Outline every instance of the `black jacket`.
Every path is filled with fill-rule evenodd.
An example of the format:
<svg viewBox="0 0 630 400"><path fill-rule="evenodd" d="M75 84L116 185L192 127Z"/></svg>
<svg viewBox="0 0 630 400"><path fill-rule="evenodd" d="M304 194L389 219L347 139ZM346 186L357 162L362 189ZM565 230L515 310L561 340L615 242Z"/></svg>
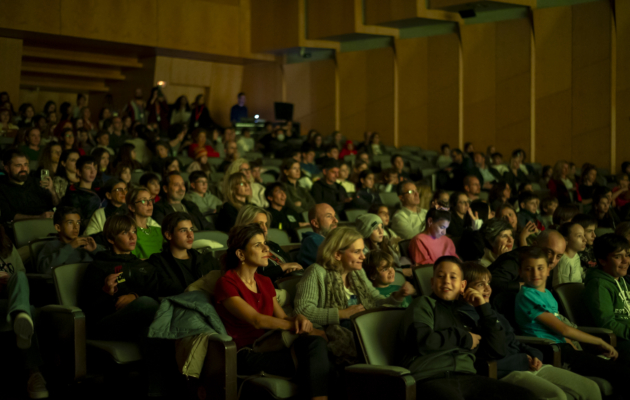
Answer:
<svg viewBox="0 0 630 400"><path fill-rule="evenodd" d="M514 316L515 298L520 289L519 260L519 256L518 249L503 254L496 259L488 268L492 275L491 285L492 289L491 302L494 308L500 313L506 316L510 322L514 322Z"/></svg>
<svg viewBox="0 0 630 400"><path fill-rule="evenodd" d="M116 312L115 306L117 299L121 296L133 293L142 296L157 297L159 288L158 281L158 276L154 267L149 263L139 259L134 254L120 255L107 250L96 254L95 259L87 268L80 287L78 299L79 306L85 314L88 326L97 323L107 316ZM118 291L113 295L109 295L102 290L107 275L122 272L118 279Z"/></svg>
<svg viewBox="0 0 630 400"><path fill-rule="evenodd" d="M366 189L362 188L356 192L351 203L351 208L363 209L368 210L373 204L382 204L382 202L379 195L370 191Z"/></svg>
<svg viewBox="0 0 630 400"><path fill-rule="evenodd" d="M502 378L514 371L529 371L529 366L527 355L543 361L543 355L540 351L517 340L513 329L507 319L501 314L494 311L505 333L505 357L497 360L497 365L498 379ZM469 317L475 324L479 324L480 318L474 307L467 303L461 303L459 310Z"/></svg>
<svg viewBox="0 0 630 400"><path fill-rule="evenodd" d="M296 231L299 227L299 223L303 222L303 216L298 214L287 206L284 206L280 212L272 207L265 209L271 213L271 228L284 230L290 237L292 243L299 243L299 237Z"/></svg>
<svg viewBox="0 0 630 400"><path fill-rule="evenodd" d="M345 200L348 197L345 189L339 184L335 183L331 185L327 184L323 178L314 183L311 189L311 193L316 204L325 203L331 206L338 215L344 210Z"/></svg>
<svg viewBox="0 0 630 400"><path fill-rule="evenodd" d="M216 223L216 229L223 232L228 233L233 226L235 226L237 216L239 210L233 205L229 201L225 202L217 214Z"/></svg>
<svg viewBox="0 0 630 400"><path fill-rule="evenodd" d="M169 249L165 249L160 253L152 254L148 261L152 265L159 271L160 277L158 297L166 297L182 293L193 281L187 282L177 262ZM195 250L188 250L188 254L191 260L191 271L195 280L199 279L204 275L213 270L221 270L221 265L210 252L202 254Z"/></svg>
<svg viewBox="0 0 630 400"><path fill-rule="evenodd" d="M0 181L0 222L5 223L13 220L16 214L33 215L39 215L47 211L52 211L53 205L51 192L39 186L39 180L29 177L23 185L19 185L11 182L5 175Z"/></svg>
<svg viewBox="0 0 630 400"><path fill-rule="evenodd" d="M197 205L190 201L184 199L180 201L186 208L193 224L198 230L213 230L213 225L204 218ZM161 225L165 216L175 212L172 206L168 203L166 198L163 198L162 200L155 204L152 217L155 221Z"/></svg>
<svg viewBox="0 0 630 400"><path fill-rule="evenodd" d="M65 206L77 208L81 213L81 233L85 230L93 213L100 208L101 200L98 194L99 188L95 188L92 190L87 190L78 187L74 185L69 186L65 195L60 202L59 206Z"/></svg>

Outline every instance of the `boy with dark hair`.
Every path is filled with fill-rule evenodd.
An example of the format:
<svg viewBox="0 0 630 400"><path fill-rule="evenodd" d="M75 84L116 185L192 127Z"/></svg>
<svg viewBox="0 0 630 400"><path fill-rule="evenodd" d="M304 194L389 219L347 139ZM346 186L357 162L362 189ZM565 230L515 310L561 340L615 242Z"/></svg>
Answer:
<svg viewBox="0 0 630 400"><path fill-rule="evenodd" d="M161 190L160 177L154 173L148 172L141 176L139 182L139 186L146 187L149 191L154 202L154 204L158 202L160 198L159 194Z"/></svg>
<svg viewBox="0 0 630 400"><path fill-rule="evenodd" d="M102 232L106 219L114 215L124 215L128 213L125 197L127 193L127 184L123 181L117 178L111 178L106 183L101 193L104 193L108 201L106 207L97 209L92 216L84 233L87 236Z"/></svg>
<svg viewBox="0 0 630 400"><path fill-rule="evenodd" d="M316 153L314 148L306 143L301 148L302 159L300 167L303 172L305 172L308 177L312 179L317 176L322 174L322 172L314 162Z"/></svg>
<svg viewBox="0 0 630 400"><path fill-rule="evenodd" d="M551 340L560 348L563 363L572 371L580 375L598 377L609 381L616 393L628 399L627 384L627 378L630 373L630 368L614 361L618 356L617 350L600 338L591 335L577 329L576 326L559 313L558 304L551 292L545 288L547 278L550 272L545 252L536 247L530 247L521 251L519 273L525 284L517 294L515 312L516 320L523 334ZM601 349L606 358L601 358L593 354L579 350L579 342L594 345Z"/></svg>
<svg viewBox="0 0 630 400"><path fill-rule="evenodd" d="M621 221L614 210L612 203L612 193L610 188L604 187L598 187L593 196L592 211L589 213L597 219L599 228L610 228L614 230Z"/></svg>
<svg viewBox="0 0 630 400"><path fill-rule="evenodd" d="M76 163L76 174L80 181L77 185L76 183L68 187L65 195L61 201L59 206L64 206L76 208L80 211L81 219L81 225L80 234L85 230L92 215L100 206L101 200L97 192L100 189L92 187L97 174L96 160L91 156L81 156Z"/></svg>
<svg viewBox="0 0 630 400"><path fill-rule="evenodd" d="M105 247L97 245L94 239L88 236L84 237L79 236L81 217L77 209L70 207L58 207L55 212L53 218L53 222L58 233L58 237L45 245L38 254L37 265L38 272L44 274L52 275L52 269L59 265L76 263L91 262L97 251L103 251Z"/></svg>
<svg viewBox="0 0 630 400"><path fill-rule="evenodd" d="M585 250L578 253L580 258L581 265L585 274L589 268L597 267L597 260L594 254L593 245L596 237L595 230L597 227L597 221L593 216L585 214L577 214L571 221L581 225L584 230L584 235L586 242L586 246Z"/></svg>
<svg viewBox="0 0 630 400"><path fill-rule="evenodd" d="M540 208L541 208L541 214L540 219L545 227L546 228L550 228L553 224L553 216L555 211L559 204L558 199L552 196L548 196L542 200Z"/></svg>
<svg viewBox="0 0 630 400"><path fill-rule="evenodd" d="M162 252L153 254L148 260L160 273L160 287L158 292L160 297L165 297L183 293L188 286L212 270L220 270L222 265L213 257L211 252L202 254L192 248L194 240L194 234L190 215L182 212L176 212L165 216L162 225L162 234L165 241Z"/></svg>
<svg viewBox="0 0 630 400"><path fill-rule="evenodd" d="M524 227L530 222L534 223L540 231L546 230L544 224L538 217L538 209L540 201L538 197L532 191L524 191L519 194L518 199L520 210L517 215L518 225Z"/></svg>
<svg viewBox="0 0 630 400"><path fill-rule="evenodd" d="M212 221L210 215L216 213L222 204L222 202L219 198L208 191L208 176L202 171L193 171L189 177L189 183L191 190L186 194L184 199L196 204L203 216L210 222Z"/></svg>
<svg viewBox="0 0 630 400"><path fill-rule="evenodd" d="M103 148L108 151L109 155L113 157L115 154L114 150L110 147L109 148L110 137L109 132L104 130L99 132L98 132L95 138L97 145L98 146L94 147L90 153L91 155L96 149L101 148Z"/></svg>
<svg viewBox="0 0 630 400"><path fill-rule="evenodd" d="M324 147L324 150L325 154L317 159L316 160L316 164L321 167L321 165L329 159L338 160L339 158L339 148L334 144L329 144Z"/></svg>
<svg viewBox="0 0 630 400"><path fill-rule="evenodd" d="M506 334L506 357L497 360L497 377L502 381L530 389L540 398L551 399L571 398L585 400L601 399L600 389L594 381L571 372L548 364L543 364L543 355L540 351L521 342L516 338L514 330L507 319L495 310L498 319ZM468 287L480 292L488 303L492 290L490 284L492 276L488 269L476 262L465 262L463 266L464 276ZM460 303L459 310L470 317L474 322L474 327L479 321L479 316L470 303Z"/></svg>
<svg viewBox="0 0 630 400"><path fill-rule="evenodd" d="M598 267L589 269L586 274L584 290L581 295L582 304L588 311L595 326L610 329L617 337L617 349L620 355L619 360L630 367L630 279L627 275L630 259L630 243L621 235L610 233L597 238L594 243L594 253L598 263Z"/></svg>
<svg viewBox="0 0 630 400"><path fill-rule="evenodd" d="M337 160L328 159L322 166L323 174L324 174L323 178L314 183L311 189L311 193L316 203L326 203L335 209L336 214L341 214L346 203L350 202L352 198L348 196L346 190L339 184L336 181L339 174L339 166Z"/></svg>
<svg viewBox="0 0 630 400"><path fill-rule="evenodd" d="M300 243L296 230L301 227L309 226L309 223L303 221L303 217L290 208L285 206L287 197L282 183L278 182L275 182L268 185L265 191L265 197L269 202L270 206L266 210L270 212L272 218L270 227L286 231L291 237L293 243Z"/></svg>
<svg viewBox="0 0 630 400"><path fill-rule="evenodd" d="M526 389L486 377L476 375L475 363L477 355L482 356L487 359L500 359L506 356L505 332L490 305L478 290L466 287L460 259L452 256L444 256L435 261L431 283L433 295L417 297L407 309L399 329L399 340L405 350L399 353L402 357L400 365L410 370L416 382L416 393L422 398L445 400L458 399L535 399L534 394ZM471 330L470 318L458 311L458 301L461 298L472 304L479 321Z"/></svg>

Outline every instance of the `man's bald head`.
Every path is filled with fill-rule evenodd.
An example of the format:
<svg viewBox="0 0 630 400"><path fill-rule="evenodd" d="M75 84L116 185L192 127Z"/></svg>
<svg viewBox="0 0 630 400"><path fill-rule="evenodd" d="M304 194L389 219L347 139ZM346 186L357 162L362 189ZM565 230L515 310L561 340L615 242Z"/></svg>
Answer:
<svg viewBox="0 0 630 400"><path fill-rule="evenodd" d="M546 252L548 263L550 270L554 269L564 253L566 249L566 240L558 231L551 229L547 229L539 235L536 241L535 246L539 247Z"/></svg>
<svg viewBox="0 0 630 400"><path fill-rule="evenodd" d="M331 230L337 227L338 221L335 214L335 210L331 206L326 203L321 203L315 205L309 212L309 221L314 232L321 234L322 236L326 236Z"/></svg>

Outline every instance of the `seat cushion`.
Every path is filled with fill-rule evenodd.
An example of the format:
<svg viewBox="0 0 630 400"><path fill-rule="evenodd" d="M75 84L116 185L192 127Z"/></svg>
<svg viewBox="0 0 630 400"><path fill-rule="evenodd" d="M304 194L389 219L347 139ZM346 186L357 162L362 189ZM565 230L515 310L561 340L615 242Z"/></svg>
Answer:
<svg viewBox="0 0 630 400"><path fill-rule="evenodd" d="M87 345L100 349L109 353L117 364L125 364L141 360L142 358L138 344L131 342L109 341L93 340L86 340Z"/></svg>
<svg viewBox="0 0 630 400"><path fill-rule="evenodd" d="M277 399L286 399L297 395L298 391L298 388L296 384L288 380L280 378L264 377L258 377L248 380L246 384L251 384L265 390Z"/></svg>

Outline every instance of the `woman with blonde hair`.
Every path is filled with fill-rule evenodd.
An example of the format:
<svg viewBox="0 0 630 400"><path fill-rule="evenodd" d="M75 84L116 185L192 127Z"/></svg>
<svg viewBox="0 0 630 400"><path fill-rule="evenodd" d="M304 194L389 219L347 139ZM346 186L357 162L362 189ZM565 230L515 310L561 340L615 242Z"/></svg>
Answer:
<svg viewBox="0 0 630 400"><path fill-rule="evenodd" d="M226 171L221 188L224 197L227 201L227 194L230 188L228 181L231 175L238 172L242 173L245 177L251 188L250 202L255 205L265 208L269 207L269 204L264 195L265 188L262 184L255 182L251 172L251 168L248 159L240 158L232 162Z"/></svg>
<svg viewBox="0 0 630 400"><path fill-rule="evenodd" d="M353 227L337 227L329 233L318 250L316 262L307 269L297 286L297 290L294 302L296 313L301 314L314 323L323 326L329 339L329 349L344 362L353 362L357 357L352 324L349 317L359 312L387 304L400 305L407 296L413 293L413 287L408 283L389 297L382 296L368 279L362 265L365 258L363 236Z"/></svg>
<svg viewBox="0 0 630 400"><path fill-rule="evenodd" d="M573 183L569 178L569 165L567 161L559 160L554 166L552 175L547 185L547 186L550 191L550 195L557 198L559 205L563 205L571 203L574 200L571 191L575 190Z"/></svg>
<svg viewBox="0 0 630 400"><path fill-rule="evenodd" d="M250 204L250 200L252 195L252 190L249 182L244 174L240 172L237 172L227 176L227 184L224 188L224 196L227 200L217 215L216 226L219 230L227 233L236 223L238 212L245 205Z"/></svg>
<svg viewBox="0 0 630 400"><path fill-rule="evenodd" d="M266 268L258 270L258 273L268 277L274 282L278 279L296 271L299 271L303 269L301 265L295 262L289 262L290 256L276 243L266 239L266 243L269 248L270 253L269 260L269 264ZM260 226L266 238L272 219L271 215L267 210L249 203L239 210L234 227L242 226L254 223Z"/></svg>
<svg viewBox="0 0 630 400"><path fill-rule="evenodd" d="M427 210L431 208L431 203L433 199L433 192L430 186L426 185L418 185L417 188L419 195L420 200L419 207Z"/></svg>

